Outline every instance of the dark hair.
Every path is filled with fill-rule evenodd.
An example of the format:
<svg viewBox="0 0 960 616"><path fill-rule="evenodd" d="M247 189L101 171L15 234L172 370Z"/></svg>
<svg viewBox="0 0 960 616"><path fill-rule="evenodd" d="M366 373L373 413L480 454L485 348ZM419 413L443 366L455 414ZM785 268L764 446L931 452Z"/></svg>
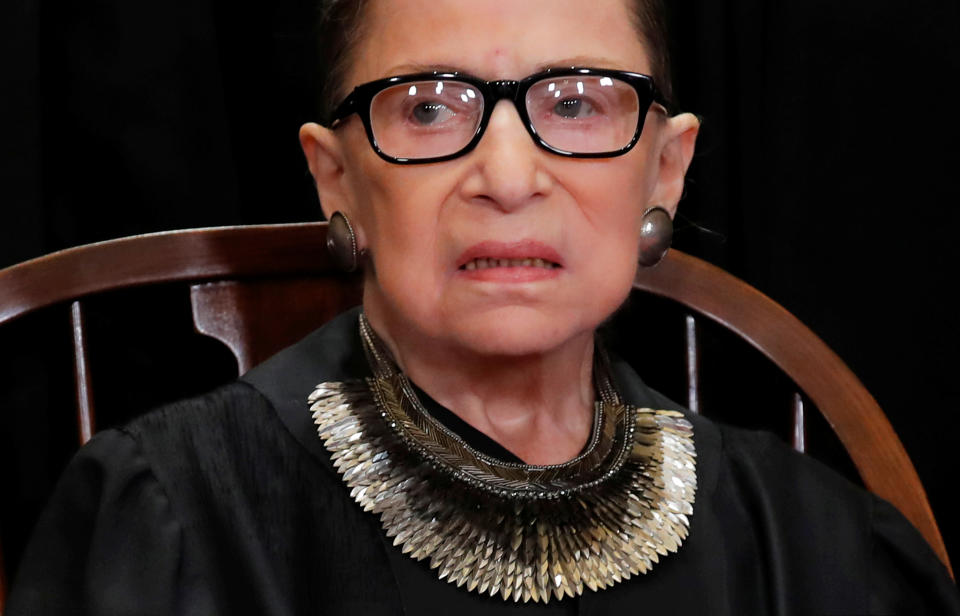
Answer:
<svg viewBox="0 0 960 616"><path fill-rule="evenodd" d="M367 4L372 0L322 0L317 29L319 48L321 87L319 96L321 117L326 120L344 95L344 83L354 47L363 36L363 17ZM666 11L663 0L627 0L633 7L634 26L646 44L651 64L651 75L667 101L672 102L672 84L668 42Z"/></svg>

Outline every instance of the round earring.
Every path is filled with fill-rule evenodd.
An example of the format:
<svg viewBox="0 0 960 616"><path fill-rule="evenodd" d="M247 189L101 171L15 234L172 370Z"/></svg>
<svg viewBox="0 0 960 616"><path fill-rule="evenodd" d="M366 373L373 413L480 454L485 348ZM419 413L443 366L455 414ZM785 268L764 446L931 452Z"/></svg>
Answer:
<svg viewBox="0 0 960 616"><path fill-rule="evenodd" d="M358 249L356 236L352 225L346 215L339 211L334 211L329 220L326 242L327 249L340 269L346 272L353 272L358 268L362 252Z"/></svg>
<svg viewBox="0 0 960 616"><path fill-rule="evenodd" d="M643 215L640 236L638 261L641 266L651 267L659 263L668 250L672 242L673 230L672 220L667 210L660 206L654 206L647 209Z"/></svg>

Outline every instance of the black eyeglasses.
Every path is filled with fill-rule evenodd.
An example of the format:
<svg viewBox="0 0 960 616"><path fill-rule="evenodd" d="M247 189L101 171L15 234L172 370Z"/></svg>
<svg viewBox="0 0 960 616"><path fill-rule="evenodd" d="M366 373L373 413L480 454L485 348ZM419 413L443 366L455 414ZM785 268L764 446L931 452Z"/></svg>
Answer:
<svg viewBox="0 0 960 616"><path fill-rule="evenodd" d="M519 81L486 81L458 73L423 73L386 78L359 85L336 107L327 125L333 129L354 112L360 116L370 143L377 154L389 162L403 164L439 162L461 156L476 147L482 137L496 103L502 99L511 99L534 142L546 150L562 156L586 158L614 157L627 153L639 140L647 111L654 102L666 110L668 106L650 76L625 71L589 68L571 68L537 73Z"/></svg>

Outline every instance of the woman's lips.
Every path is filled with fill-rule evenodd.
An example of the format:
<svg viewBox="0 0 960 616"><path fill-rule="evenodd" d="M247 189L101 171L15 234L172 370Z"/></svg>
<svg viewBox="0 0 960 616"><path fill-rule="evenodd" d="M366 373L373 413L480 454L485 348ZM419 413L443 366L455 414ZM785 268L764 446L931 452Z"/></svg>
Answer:
<svg viewBox="0 0 960 616"><path fill-rule="evenodd" d="M471 246L461 254L457 261L458 274L470 279L479 280L509 282L526 282L551 278L558 276L563 264L560 254L549 245L533 240L523 240L516 242L507 242L485 241Z"/></svg>
<svg viewBox="0 0 960 616"><path fill-rule="evenodd" d="M519 258L515 259L495 258L484 258L483 257L467 262L461 269L468 271L479 270L496 267L534 267L551 269L558 267L555 263L538 258Z"/></svg>

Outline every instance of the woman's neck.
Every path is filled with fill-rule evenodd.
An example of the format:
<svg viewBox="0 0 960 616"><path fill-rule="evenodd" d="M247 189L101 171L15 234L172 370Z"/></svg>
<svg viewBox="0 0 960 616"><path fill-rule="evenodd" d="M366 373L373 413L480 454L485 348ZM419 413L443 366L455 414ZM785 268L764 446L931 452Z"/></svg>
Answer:
<svg viewBox="0 0 960 616"><path fill-rule="evenodd" d="M592 333L585 334L546 352L518 356L504 355L488 356L404 335L405 328L394 328L374 315L368 315L373 328L383 340L406 375L436 401L528 463L545 465L565 462L577 456L589 439L594 413L593 357L594 342Z"/></svg>

